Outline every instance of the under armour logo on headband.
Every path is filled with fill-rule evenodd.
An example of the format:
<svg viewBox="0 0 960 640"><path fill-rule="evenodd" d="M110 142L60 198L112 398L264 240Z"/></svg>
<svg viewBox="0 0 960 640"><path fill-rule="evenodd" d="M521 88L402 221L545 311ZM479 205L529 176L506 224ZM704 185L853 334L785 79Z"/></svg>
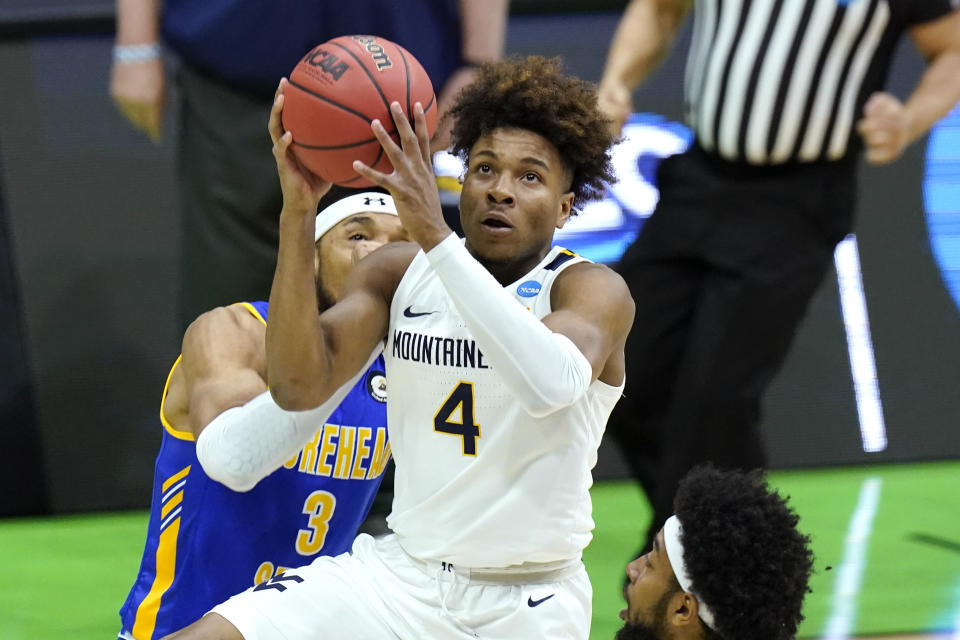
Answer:
<svg viewBox="0 0 960 640"><path fill-rule="evenodd" d="M375 200L379 202L380 206L386 206L386 202L384 198L377 198L365 197L364 201L364 205L368 206Z"/></svg>

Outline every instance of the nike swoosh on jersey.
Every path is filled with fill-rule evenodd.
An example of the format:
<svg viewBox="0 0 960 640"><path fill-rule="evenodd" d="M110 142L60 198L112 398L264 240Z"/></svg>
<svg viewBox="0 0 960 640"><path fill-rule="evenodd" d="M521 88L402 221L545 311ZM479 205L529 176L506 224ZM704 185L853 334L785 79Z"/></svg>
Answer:
<svg viewBox="0 0 960 640"><path fill-rule="evenodd" d="M408 318L413 318L430 315L436 313L436 311L420 312L413 312L412 305L403 310L403 315Z"/></svg>
<svg viewBox="0 0 960 640"><path fill-rule="evenodd" d="M556 594L551 594L543 598L537 600L533 600L532 596L528 596L528 607L535 607L552 598Z"/></svg>

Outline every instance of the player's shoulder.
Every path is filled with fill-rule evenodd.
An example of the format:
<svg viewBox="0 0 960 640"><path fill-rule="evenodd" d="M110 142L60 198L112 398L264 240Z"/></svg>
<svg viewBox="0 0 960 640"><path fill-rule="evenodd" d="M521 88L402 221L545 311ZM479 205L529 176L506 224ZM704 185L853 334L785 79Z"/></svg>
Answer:
<svg viewBox="0 0 960 640"><path fill-rule="evenodd" d="M217 342L235 344L239 342L262 342L265 329L265 321L254 307L246 303L238 303L214 308L201 314L188 326L183 339L183 351L185 355L196 345Z"/></svg>
<svg viewBox="0 0 960 640"><path fill-rule="evenodd" d="M606 308L632 317L634 312L634 302L627 284L621 275L607 265L586 261L574 263L557 275L553 288L553 299L562 306L565 302L585 304L592 306L602 302Z"/></svg>
<svg viewBox="0 0 960 640"><path fill-rule="evenodd" d="M625 292L629 295L628 287L621 275L607 265L586 260L582 260L571 265L557 275L557 284L563 287L579 286L587 284L606 287L608 293Z"/></svg>
<svg viewBox="0 0 960 640"><path fill-rule="evenodd" d="M261 326L265 323L255 307L248 303L235 303L213 308L199 315L187 328L187 333L215 329L222 329L227 330Z"/></svg>

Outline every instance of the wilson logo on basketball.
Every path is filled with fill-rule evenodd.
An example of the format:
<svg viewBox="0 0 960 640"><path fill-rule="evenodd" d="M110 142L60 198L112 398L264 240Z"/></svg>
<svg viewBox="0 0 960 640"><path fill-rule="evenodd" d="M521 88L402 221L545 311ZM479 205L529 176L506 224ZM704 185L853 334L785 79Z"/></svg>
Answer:
<svg viewBox="0 0 960 640"><path fill-rule="evenodd" d="M354 36L355 40L364 46L371 55L379 72L391 68L393 64L381 45L377 42L375 38L368 36Z"/></svg>
<svg viewBox="0 0 960 640"><path fill-rule="evenodd" d="M349 69L349 65L345 62L339 59L321 46L316 48L309 53L304 59L307 64L314 67L318 67L323 71L333 76L333 80L339 80L342 75Z"/></svg>

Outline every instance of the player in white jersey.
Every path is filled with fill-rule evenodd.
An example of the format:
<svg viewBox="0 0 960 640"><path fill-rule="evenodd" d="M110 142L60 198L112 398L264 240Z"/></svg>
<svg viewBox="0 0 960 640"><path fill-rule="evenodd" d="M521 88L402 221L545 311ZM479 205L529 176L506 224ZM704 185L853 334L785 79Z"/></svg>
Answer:
<svg viewBox="0 0 960 640"><path fill-rule="evenodd" d="M484 65L475 84L462 91L455 107L454 149L467 161L460 204L465 241L454 236L443 219L433 173L422 105L413 106L414 128L396 102L391 106L400 146L377 120L371 128L396 170L388 176L355 162L359 174L390 191L413 244L385 247L368 256L352 273L339 302L317 317L305 216L325 186L300 168L288 150L293 137L280 126L283 82L269 124L284 192L279 259L271 296L271 321L267 328L268 376L273 396L283 408L303 410L321 403L365 364L373 350L384 348L389 385L388 421L396 466L394 505L387 522L393 533L378 539L359 535L350 553L286 572L284 584L237 595L175 637L227 640L362 638L587 638L591 613L591 587L580 558L593 526L588 489L604 424L625 383L623 349L634 307L623 280L611 270L552 246L554 230L564 225L576 205L602 193L603 182L612 180L609 150L612 139L597 108L595 91L583 81L562 75L557 61L534 57Z"/></svg>

